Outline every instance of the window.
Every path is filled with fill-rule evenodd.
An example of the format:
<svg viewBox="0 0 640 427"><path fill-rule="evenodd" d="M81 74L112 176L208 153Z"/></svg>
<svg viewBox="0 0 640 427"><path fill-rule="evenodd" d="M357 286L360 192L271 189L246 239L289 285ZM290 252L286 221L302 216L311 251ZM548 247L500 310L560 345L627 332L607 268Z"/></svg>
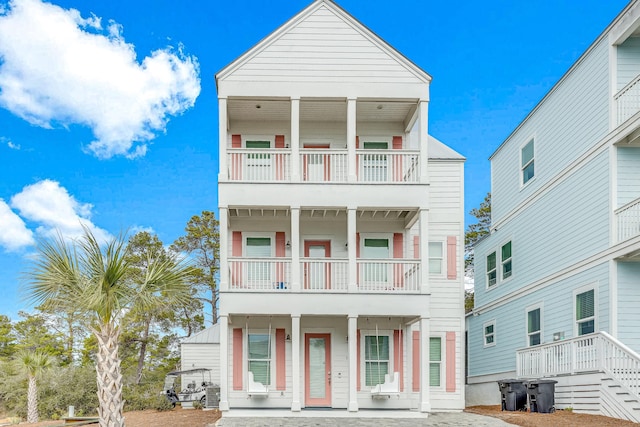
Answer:
<svg viewBox="0 0 640 427"><path fill-rule="evenodd" d="M387 182L387 154L379 153L373 154L364 154L363 171L363 180L369 182ZM388 149L388 142L376 142L370 141L363 143L363 148L371 150L384 150Z"/></svg>
<svg viewBox="0 0 640 427"><path fill-rule="evenodd" d="M502 279L508 279L512 274L512 252L511 241L502 246L501 251L502 273Z"/></svg>
<svg viewBox="0 0 640 427"><path fill-rule="evenodd" d="M365 386L373 386L384 383L384 376L389 373L389 357L390 353L389 344L389 336L385 335L381 336L365 336Z"/></svg>
<svg viewBox="0 0 640 427"><path fill-rule="evenodd" d="M252 372L254 377L254 381L262 383L264 385L270 385L271 375L271 349L269 348L270 342L268 334L248 334L248 370Z"/></svg>
<svg viewBox="0 0 640 427"><path fill-rule="evenodd" d="M442 353L441 341L442 341L440 337L430 337L429 358L429 382L430 386L435 387L439 387L441 384L441 375Z"/></svg>
<svg viewBox="0 0 640 427"><path fill-rule="evenodd" d="M484 346L486 347L495 345L495 321L490 321L492 322L488 322L483 325L484 333Z"/></svg>
<svg viewBox="0 0 640 427"><path fill-rule="evenodd" d="M522 185L526 184L530 180L535 176L534 163L534 140L532 139L522 148L521 153L521 161L522 181Z"/></svg>
<svg viewBox="0 0 640 427"><path fill-rule="evenodd" d="M537 308L527 312L527 336L528 346L533 346L541 344L541 308Z"/></svg>
<svg viewBox="0 0 640 427"><path fill-rule="evenodd" d="M368 259L389 259L389 239L371 238L365 238L363 245L363 258ZM385 264L377 262L369 262L364 264L364 279L366 282L381 283L386 283L388 279L388 264Z"/></svg>
<svg viewBox="0 0 640 427"><path fill-rule="evenodd" d="M496 272L496 252L493 252L487 256L487 281L488 287L495 286L497 277Z"/></svg>
<svg viewBox="0 0 640 427"><path fill-rule="evenodd" d="M595 303L594 299L595 295L594 288L585 292L576 295L576 307L577 335L583 335L595 332Z"/></svg>
<svg viewBox="0 0 640 427"><path fill-rule="evenodd" d="M429 272L432 274L442 274L443 254L443 246L442 242L429 242Z"/></svg>
<svg viewBox="0 0 640 427"><path fill-rule="evenodd" d="M253 153L249 153L247 157L247 179L267 180L271 178L271 154L268 152L263 153L255 152ZM244 143L247 149L269 149L271 146L271 142L262 140L258 141L252 141L248 140Z"/></svg>
<svg viewBox="0 0 640 427"><path fill-rule="evenodd" d="M268 258L272 256L271 247L271 238L267 237L248 237L246 240L246 256L251 259L260 258ZM271 277L271 263L263 261L248 260L246 261L248 277L249 281L270 281Z"/></svg>

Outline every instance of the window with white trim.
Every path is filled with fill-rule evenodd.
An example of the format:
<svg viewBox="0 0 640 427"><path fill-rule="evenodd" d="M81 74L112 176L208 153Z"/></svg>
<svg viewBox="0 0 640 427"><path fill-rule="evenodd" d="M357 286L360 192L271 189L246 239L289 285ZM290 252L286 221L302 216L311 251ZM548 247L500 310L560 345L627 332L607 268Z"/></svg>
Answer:
<svg viewBox="0 0 640 427"><path fill-rule="evenodd" d="M576 294L575 307L577 330L577 335L583 335L595 332L595 290L593 289L588 290L588 291Z"/></svg>
<svg viewBox="0 0 640 427"><path fill-rule="evenodd" d="M370 182L386 182L388 178L387 174L388 164L388 156L384 153L369 153L364 155L363 162L363 181ZM387 150L389 146L389 143L385 141L363 141L363 148L369 150Z"/></svg>
<svg viewBox="0 0 640 427"><path fill-rule="evenodd" d="M534 155L534 141L532 138L521 150L521 167L522 185L524 185L528 182L535 176Z"/></svg>
<svg viewBox="0 0 640 427"><path fill-rule="evenodd" d="M496 324L495 320L483 324L484 347L494 346L496 342L496 333L495 328Z"/></svg>
<svg viewBox="0 0 640 427"><path fill-rule="evenodd" d="M385 238L363 238L362 258L367 259L390 259L390 248L389 239ZM388 272L388 264L377 262L366 262L364 265L364 282L383 284L387 283L389 279Z"/></svg>
<svg viewBox="0 0 640 427"><path fill-rule="evenodd" d="M541 344L542 340L541 323L541 308L537 306L537 308L527 311L527 340L528 346L533 346Z"/></svg>
<svg viewBox="0 0 640 427"><path fill-rule="evenodd" d="M501 248L501 253L502 275L503 280L511 277L512 273L512 246L511 241L504 244Z"/></svg>
<svg viewBox="0 0 640 427"><path fill-rule="evenodd" d="M496 258L496 252L491 252L487 257L486 267L487 275L487 288L495 285L497 281Z"/></svg>
<svg viewBox="0 0 640 427"><path fill-rule="evenodd" d="M390 359L390 340L388 335L364 335L365 375L365 386L374 386L385 382L384 375L389 373Z"/></svg>
<svg viewBox="0 0 640 427"><path fill-rule="evenodd" d="M270 340L268 334L248 334L248 370L253 373L254 381L261 383L264 385L270 385L271 381L271 357Z"/></svg>
<svg viewBox="0 0 640 427"><path fill-rule="evenodd" d="M247 270L247 279L251 282L261 282L270 283L271 279L271 262L255 260L256 259L272 257L271 237L246 237L246 257L250 259L245 261Z"/></svg>
<svg viewBox="0 0 640 427"><path fill-rule="evenodd" d="M429 272L432 274L442 274L443 268L443 242L429 242Z"/></svg>
<svg viewBox="0 0 640 427"><path fill-rule="evenodd" d="M429 385L433 387L439 387L441 384L442 353L442 341L441 337L430 337L429 356Z"/></svg>

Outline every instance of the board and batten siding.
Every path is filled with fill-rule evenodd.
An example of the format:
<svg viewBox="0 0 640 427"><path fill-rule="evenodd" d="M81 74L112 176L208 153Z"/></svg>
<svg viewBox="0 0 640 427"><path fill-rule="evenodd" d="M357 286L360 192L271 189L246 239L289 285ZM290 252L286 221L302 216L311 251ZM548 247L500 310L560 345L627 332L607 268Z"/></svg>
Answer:
<svg viewBox="0 0 640 427"><path fill-rule="evenodd" d="M540 290L513 300L492 310L468 318L468 350L469 376L487 375L516 370L516 350L527 346L526 317L526 308L538 304L542 304L542 343L549 343L553 341L553 333L563 332L566 339L575 336L574 301L573 290L593 284L597 290L597 330L609 331L609 264L604 260L601 264L540 289ZM483 325L492 320L496 321L495 332L495 346L484 347Z"/></svg>
<svg viewBox="0 0 640 427"><path fill-rule="evenodd" d="M620 207L640 197L640 147L617 147L618 159L618 183L617 187L618 193L617 207Z"/></svg>
<svg viewBox="0 0 640 427"><path fill-rule="evenodd" d="M211 374L211 381L215 384L220 384L220 368L219 364L220 358L220 345L211 343L197 343L192 344L184 343L181 346L181 369L186 370L200 368L205 368L212 369ZM182 378L182 388L185 388L187 383L194 381L198 387L202 381L202 374L195 374L193 375L184 375ZM209 380L208 374L205 374L205 381Z"/></svg>
<svg viewBox="0 0 640 427"><path fill-rule="evenodd" d="M480 307L500 297L516 292L521 288L581 261L609 247L609 223L610 219L609 198L608 151L604 151L537 200L525 210L476 245L475 252L475 306ZM502 244L512 241L512 276L503 282L500 277L500 249ZM494 251L497 253L498 283L486 290L486 256Z"/></svg>
<svg viewBox="0 0 640 427"><path fill-rule="evenodd" d="M638 292L640 275L640 263L634 262L617 262L618 294L618 339L635 351L640 353L640 335L637 330L640 325L640 293Z"/></svg>
<svg viewBox="0 0 640 427"><path fill-rule="evenodd" d="M604 137L609 132L609 108L608 49L605 37L594 48L560 85L539 105L537 109L503 145L494 155L491 161L492 173L492 221L494 225L539 188L555 177L565 168ZM521 147L533 137L535 137L535 177L522 187L520 155Z"/></svg>
<svg viewBox="0 0 640 427"><path fill-rule="evenodd" d="M622 44L617 46L617 75L616 84L617 91L619 91L632 80L640 74L640 37L628 37Z"/></svg>
<svg viewBox="0 0 640 427"><path fill-rule="evenodd" d="M407 83L425 84L422 80L343 17L323 5L306 16L226 77L230 81L250 81L305 82L316 83L320 82L359 83Z"/></svg>

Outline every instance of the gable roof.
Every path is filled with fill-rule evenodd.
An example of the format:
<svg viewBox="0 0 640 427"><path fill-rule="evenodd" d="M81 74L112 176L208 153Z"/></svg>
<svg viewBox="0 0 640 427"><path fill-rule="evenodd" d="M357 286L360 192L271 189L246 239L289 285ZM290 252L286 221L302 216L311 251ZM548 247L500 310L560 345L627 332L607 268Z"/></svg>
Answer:
<svg viewBox="0 0 640 427"><path fill-rule="evenodd" d="M193 335L182 340L181 344L220 344L220 337L219 324L214 324L214 325L199 332Z"/></svg>
<svg viewBox="0 0 640 427"><path fill-rule="evenodd" d="M438 160L459 160L463 161L467 159L466 158L454 150L429 134L428 139L428 155L429 159Z"/></svg>
<svg viewBox="0 0 640 427"><path fill-rule="evenodd" d="M402 82L429 84L431 76L387 43L368 28L331 0L316 0L234 61L225 67L216 74L216 83L224 79L247 80L258 77L290 79L315 73L314 78L339 78L343 81L350 76L356 81L362 81L362 76L357 72L366 72L366 77L374 78L378 81L387 81L393 78ZM292 63L282 64L276 60L284 56ZM337 75L332 77L332 72L338 74L352 71L353 76ZM350 48L357 49L355 56ZM366 52L359 57L359 51ZM270 69L274 75L269 75Z"/></svg>

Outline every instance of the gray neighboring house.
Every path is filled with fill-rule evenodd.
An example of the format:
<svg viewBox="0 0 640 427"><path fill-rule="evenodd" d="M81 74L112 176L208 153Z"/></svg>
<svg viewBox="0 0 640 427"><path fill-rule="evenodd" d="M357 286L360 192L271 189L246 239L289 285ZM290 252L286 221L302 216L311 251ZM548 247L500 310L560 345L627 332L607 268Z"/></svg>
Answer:
<svg viewBox="0 0 640 427"><path fill-rule="evenodd" d="M212 369L211 374L211 383L220 384L219 354L220 341L219 326L220 325L216 324L181 341L181 370L187 370L201 368L205 368ZM181 383L186 384L194 380L198 384L203 381L200 374L184 375Z"/></svg>

